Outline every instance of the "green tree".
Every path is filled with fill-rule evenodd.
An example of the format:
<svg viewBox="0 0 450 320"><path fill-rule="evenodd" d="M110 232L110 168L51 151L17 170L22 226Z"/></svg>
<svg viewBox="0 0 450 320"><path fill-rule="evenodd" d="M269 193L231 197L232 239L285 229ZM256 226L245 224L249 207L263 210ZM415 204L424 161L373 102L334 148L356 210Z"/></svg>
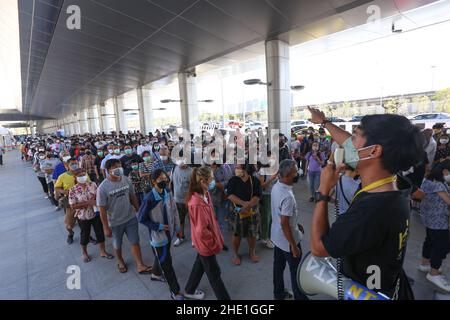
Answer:
<svg viewBox="0 0 450 320"><path fill-rule="evenodd" d="M450 87L443 89L436 92L435 96L436 104L435 111L440 112L450 112Z"/></svg>
<svg viewBox="0 0 450 320"><path fill-rule="evenodd" d="M411 101L415 108L415 111L418 113L422 113L429 112L430 110L430 105L431 101L429 97L427 96L416 96L412 98L412 101Z"/></svg>

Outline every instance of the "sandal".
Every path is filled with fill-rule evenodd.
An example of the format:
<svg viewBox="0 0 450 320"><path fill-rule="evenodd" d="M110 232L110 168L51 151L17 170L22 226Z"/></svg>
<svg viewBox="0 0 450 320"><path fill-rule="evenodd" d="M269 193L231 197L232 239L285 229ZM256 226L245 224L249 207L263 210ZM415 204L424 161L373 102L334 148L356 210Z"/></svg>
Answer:
<svg viewBox="0 0 450 320"><path fill-rule="evenodd" d="M108 254L104 256L102 254L101 256L102 258L109 259L109 260L114 259L114 256L113 255L108 253Z"/></svg>
<svg viewBox="0 0 450 320"><path fill-rule="evenodd" d="M258 263L260 259L259 258L257 255L250 255L250 260L254 263Z"/></svg>
<svg viewBox="0 0 450 320"><path fill-rule="evenodd" d="M151 274L152 272L152 267L148 266L150 267L148 267L145 269L141 271L138 271L139 274L143 275L147 274Z"/></svg>
<svg viewBox="0 0 450 320"><path fill-rule="evenodd" d="M239 257L234 257L236 258L232 258L232 263L237 266L241 265L241 261Z"/></svg>
<svg viewBox="0 0 450 320"><path fill-rule="evenodd" d="M88 256L83 256L83 262L85 263L89 263L91 260L92 259Z"/></svg>
<svg viewBox="0 0 450 320"><path fill-rule="evenodd" d="M119 263L118 265L118 268L120 273L126 273L127 271L127 267L126 265L122 266L121 267Z"/></svg>

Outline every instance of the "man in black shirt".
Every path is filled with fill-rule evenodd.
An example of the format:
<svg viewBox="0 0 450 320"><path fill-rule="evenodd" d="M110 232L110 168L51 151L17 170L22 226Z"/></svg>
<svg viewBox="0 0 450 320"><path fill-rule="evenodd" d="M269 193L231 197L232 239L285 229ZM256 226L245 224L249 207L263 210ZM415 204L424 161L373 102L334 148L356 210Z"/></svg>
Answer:
<svg viewBox="0 0 450 320"><path fill-rule="evenodd" d="M125 155L123 155L120 159L120 161L124 170L124 175L127 177L132 170L132 163L139 163L143 162L142 158L140 156L133 152L131 145L125 145L124 149Z"/></svg>
<svg viewBox="0 0 450 320"><path fill-rule="evenodd" d="M316 195L318 199L313 216L311 235L311 250L313 255L321 257L330 256L343 259L343 274L369 288L395 299L414 298L402 268L409 229L410 208L409 203L410 189L400 190L396 182L396 173L414 166L421 160L423 152L423 138L418 128L414 127L407 118L397 115L375 115L365 116L352 135L329 122L323 113L315 109L310 109L313 123L321 124L329 131L338 144L344 147L344 162L352 167L357 169L361 178L361 189L355 195L347 212L339 217L335 223L330 227L328 219L328 196L338 180L340 168L336 169L333 164L329 164L322 172L320 186ZM373 274L379 281L374 280Z"/></svg>

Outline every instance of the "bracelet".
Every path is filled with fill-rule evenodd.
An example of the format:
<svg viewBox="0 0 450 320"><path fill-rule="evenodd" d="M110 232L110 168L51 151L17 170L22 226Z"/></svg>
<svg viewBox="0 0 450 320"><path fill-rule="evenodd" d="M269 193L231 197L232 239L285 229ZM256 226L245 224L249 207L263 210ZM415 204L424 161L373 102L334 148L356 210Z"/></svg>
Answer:
<svg viewBox="0 0 450 320"><path fill-rule="evenodd" d="M331 123L331 121L327 119L324 119L322 123L321 122L321 127L324 128L325 128L325 127L327 123Z"/></svg>

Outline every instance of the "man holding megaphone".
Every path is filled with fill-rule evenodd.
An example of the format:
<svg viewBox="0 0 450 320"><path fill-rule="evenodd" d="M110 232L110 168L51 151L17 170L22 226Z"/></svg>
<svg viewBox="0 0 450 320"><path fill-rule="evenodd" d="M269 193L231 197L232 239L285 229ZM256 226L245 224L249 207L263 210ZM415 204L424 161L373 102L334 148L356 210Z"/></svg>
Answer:
<svg viewBox="0 0 450 320"><path fill-rule="evenodd" d="M343 163L359 171L361 179L361 187L355 194L347 211L330 227L328 219L328 206L330 191L335 187L342 167L331 163L322 171L319 188L316 193L316 205L313 216L311 232L311 253L317 257L330 257L342 259L342 272L344 276L376 292L380 292L392 299L413 299L413 294L402 268L405 254L410 220L409 189L402 189L396 173L405 170L418 163L423 152L423 138L418 128L414 127L408 119L400 115L386 114L365 116L352 135L331 123L320 110L308 108L312 115L311 121L327 129L333 138L344 150Z"/></svg>

